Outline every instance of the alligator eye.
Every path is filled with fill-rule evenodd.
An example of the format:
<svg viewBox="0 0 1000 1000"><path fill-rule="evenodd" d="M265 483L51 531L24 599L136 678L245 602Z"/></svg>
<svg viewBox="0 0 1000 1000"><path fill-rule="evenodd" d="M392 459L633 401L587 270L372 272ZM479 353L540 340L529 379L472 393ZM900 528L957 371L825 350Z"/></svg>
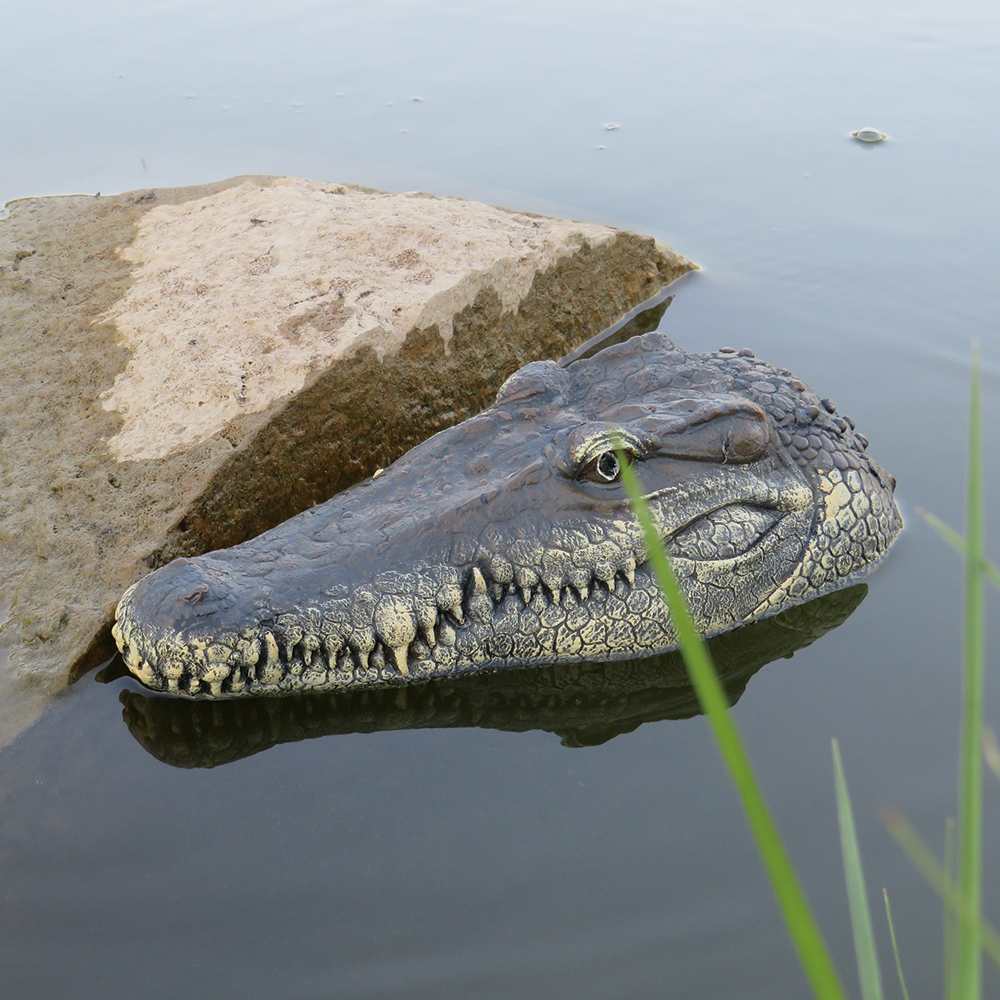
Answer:
<svg viewBox="0 0 1000 1000"><path fill-rule="evenodd" d="M585 480L601 484L609 484L619 482L621 477L621 464L618 457L614 451L606 451L591 460L579 473L579 478ZM625 453L622 453L628 462L631 458Z"/></svg>

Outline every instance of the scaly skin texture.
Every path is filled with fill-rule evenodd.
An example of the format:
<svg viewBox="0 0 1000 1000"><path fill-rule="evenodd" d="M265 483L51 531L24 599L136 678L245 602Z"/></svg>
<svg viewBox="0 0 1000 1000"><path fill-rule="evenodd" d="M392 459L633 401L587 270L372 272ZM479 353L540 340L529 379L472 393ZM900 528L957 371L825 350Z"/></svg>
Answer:
<svg viewBox="0 0 1000 1000"><path fill-rule="evenodd" d="M413 448L382 474L237 547L171 563L138 582L120 601L114 633L129 669L150 688L203 698L399 684L503 667L628 658L676 647L676 635L649 569L641 531L629 508L613 458L616 441L630 456L690 607L703 634L712 635L770 615L853 582L882 559L902 525L892 495L895 481L867 455L867 442L828 400L821 401L789 372L727 347L711 355L684 352L663 334L647 334L561 368L553 362L531 363L506 380L493 407Z"/></svg>

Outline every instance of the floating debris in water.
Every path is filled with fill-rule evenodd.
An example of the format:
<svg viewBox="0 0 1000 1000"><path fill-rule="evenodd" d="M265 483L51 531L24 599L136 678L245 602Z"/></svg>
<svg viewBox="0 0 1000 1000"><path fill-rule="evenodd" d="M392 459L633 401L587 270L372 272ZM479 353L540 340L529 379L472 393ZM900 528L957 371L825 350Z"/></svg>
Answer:
<svg viewBox="0 0 1000 1000"><path fill-rule="evenodd" d="M595 145L595 149L599 151L601 150L605 150L608 148L607 146L602 144Z"/></svg>
<svg viewBox="0 0 1000 1000"><path fill-rule="evenodd" d="M423 103L425 99L421 96L412 96L410 99L411 102L416 103Z"/></svg>
<svg viewBox="0 0 1000 1000"><path fill-rule="evenodd" d="M872 127L865 127L856 130L850 133L851 137L858 141L866 143L877 143L885 141L889 137L886 133Z"/></svg>
<svg viewBox="0 0 1000 1000"><path fill-rule="evenodd" d="M619 130L622 128L622 124L619 122L612 121L604 123L603 129L610 132Z"/></svg>

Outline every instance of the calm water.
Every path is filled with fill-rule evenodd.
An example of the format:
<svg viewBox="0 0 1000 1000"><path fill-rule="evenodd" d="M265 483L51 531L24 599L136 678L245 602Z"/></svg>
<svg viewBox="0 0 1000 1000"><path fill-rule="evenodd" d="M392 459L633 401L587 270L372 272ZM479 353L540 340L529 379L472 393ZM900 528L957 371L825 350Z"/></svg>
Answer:
<svg viewBox="0 0 1000 1000"><path fill-rule="evenodd" d="M778 820L845 975L853 982L849 921L839 869L828 739L842 738L872 890L890 887L914 995L940 995L940 909L881 828L879 807L898 804L935 843L955 806L960 566L912 514L920 506L961 524L968 344L978 336L985 355L987 496L1000 497L1000 282L997 97L1000 92L1000 7L984 2L826 3L393 3L194 4L7 0L0 46L5 92L0 114L0 196L192 183L244 172L274 172L456 194L651 231L701 262L706 271L682 285L663 325L689 349L745 345L793 370L855 417L878 458L897 475L911 527L843 625L753 676L735 710ZM570 698L511 712L482 690L433 704L321 706L311 719L157 716L127 680L100 684L88 675L0 757L0 965L6 997L801 997L806 988L703 719L687 719L684 698L638 686L613 709ZM987 909L1000 918L1000 782L987 795ZM849 129L870 124L890 132L893 142L866 149L844 138ZM988 718L1000 727L1000 676L990 676Z"/></svg>

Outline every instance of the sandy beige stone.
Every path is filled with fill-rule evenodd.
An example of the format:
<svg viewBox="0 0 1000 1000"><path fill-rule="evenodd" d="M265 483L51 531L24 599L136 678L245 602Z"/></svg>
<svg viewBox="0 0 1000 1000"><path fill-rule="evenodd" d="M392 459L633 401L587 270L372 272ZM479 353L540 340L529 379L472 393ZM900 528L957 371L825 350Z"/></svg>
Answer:
<svg viewBox="0 0 1000 1000"><path fill-rule="evenodd" d="M562 356L693 266L652 239L599 226L518 213L472 202L283 178L238 178L214 185L103 197L40 198L14 202L0 225L0 550L5 579L0 608L0 745L30 723L51 696L108 652L104 636L117 597L134 579L171 558L239 542L384 467L414 443L485 406L506 375L531 359Z"/></svg>

